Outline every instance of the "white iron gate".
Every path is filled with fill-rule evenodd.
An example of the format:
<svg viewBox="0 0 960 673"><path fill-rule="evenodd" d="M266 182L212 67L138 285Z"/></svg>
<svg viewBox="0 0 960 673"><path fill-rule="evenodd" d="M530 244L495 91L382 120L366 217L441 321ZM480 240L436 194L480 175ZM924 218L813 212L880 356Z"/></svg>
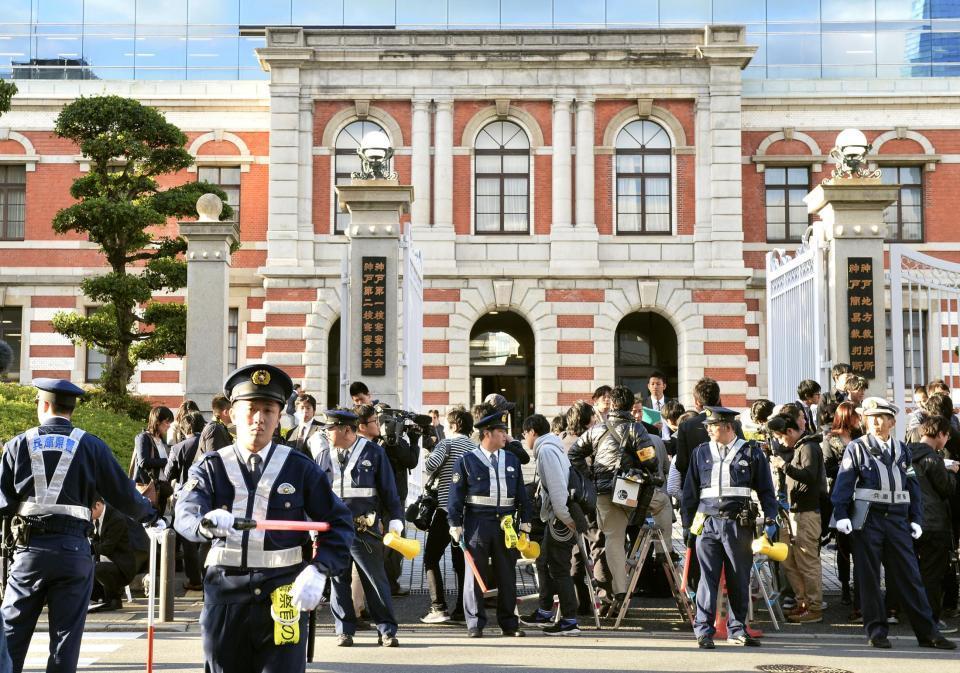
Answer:
<svg viewBox="0 0 960 673"><path fill-rule="evenodd" d="M903 245L890 245L891 343L893 391L895 402L900 410L899 427L904 429L906 392L935 378L943 378L952 390L960 384L960 299L960 265L917 252Z"/></svg>
<svg viewBox="0 0 960 673"><path fill-rule="evenodd" d="M782 249L771 250L766 257L766 317L768 397L778 404L796 400L796 386L803 379L817 380L826 390L829 383L829 361L827 355L827 322L825 252L819 229L815 227L809 230L803 243L792 257Z"/></svg>
<svg viewBox="0 0 960 673"><path fill-rule="evenodd" d="M422 343L423 339L423 265L422 252L414 248L412 238L408 233L401 240L401 252L403 256L403 301L402 349L400 356L400 365L402 381L402 395L401 402L403 409L420 413L424 412L422 399L423 363ZM420 452L420 462L417 468L411 471L408 477L408 494L407 503L414 502L422 493L423 452Z"/></svg>
<svg viewBox="0 0 960 673"><path fill-rule="evenodd" d="M352 332L350 319L351 311L350 295L351 291L350 264L350 251L348 246L344 251L341 266L340 294L341 304L340 333L339 392L339 404L345 408L352 408L352 402L349 392L349 386L351 382L350 361L350 341Z"/></svg>

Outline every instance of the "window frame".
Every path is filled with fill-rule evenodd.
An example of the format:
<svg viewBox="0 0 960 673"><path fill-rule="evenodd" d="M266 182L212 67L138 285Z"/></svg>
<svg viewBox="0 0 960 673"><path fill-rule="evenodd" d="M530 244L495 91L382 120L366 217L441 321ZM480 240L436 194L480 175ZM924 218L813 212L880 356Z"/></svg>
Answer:
<svg viewBox="0 0 960 673"><path fill-rule="evenodd" d="M206 182L214 184L224 190L231 189L235 189L237 193L237 204L229 203L234 212L233 217L225 222L235 222L239 227L240 221L240 217L242 193L242 165L238 164L234 165L222 164L202 164L197 166L197 181L204 181L201 174L205 171L216 170L219 179L215 182L208 180ZM225 169L237 170L238 179L236 184L225 184L222 180L222 171Z"/></svg>
<svg viewBox="0 0 960 673"><path fill-rule="evenodd" d="M239 365L239 360L240 344L239 315L240 311L238 307L228 307L227 344L227 371L233 371L237 369Z"/></svg>
<svg viewBox="0 0 960 673"><path fill-rule="evenodd" d="M675 192L674 182L676 163L674 159L675 144L666 125L653 119L631 119L619 129L614 139L613 164L613 183L612 187L613 199L614 233L618 236L672 236L675 232L675 206L674 202ZM666 179L668 187L667 200L668 208L667 212L668 230L652 231L647 230L646 185L646 178ZM624 130L634 122L647 122L660 128L670 144L667 148L620 148L617 142ZM640 228L635 231L620 230L620 214L619 187L621 178L636 180L639 185L638 195L640 206ZM669 163L668 172L620 172L618 158L622 156L667 156Z"/></svg>
<svg viewBox="0 0 960 673"><path fill-rule="evenodd" d="M8 305L6 306L0 306L0 340L4 340L10 345L14 352L14 362L5 376L7 381L20 382L20 371L23 365L23 347L24 325L23 323L25 310L23 306L15 305ZM3 314L7 311L14 312L14 318L19 312L19 323L15 327L11 328L11 332L15 330L18 334L18 340L17 347L13 346L8 339L7 331L3 326ZM15 318L12 322L16 323Z"/></svg>
<svg viewBox="0 0 960 673"><path fill-rule="evenodd" d="M794 244L802 241L803 235L812 223L812 215L807 210L807 219L802 231L795 238L791 238L791 228L790 211L791 205L789 195L789 191L803 188L809 194L813 171L811 165L767 165L764 171L764 213L765 241L769 244ZM767 209L771 206L767 205L767 194L773 190L778 190L784 194L784 213L785 217L784 224L785 238L771 238L769 234L769 221L767 217ZM806 170L807 178L806 185L791 184L789 180L790 169L799 169ZM767 176L769 170L784 170L784 182L772 185L767 183Z"/></svg>
<svg viewBox="0 0 960 673"><path fill-rule="evenodd" d="M508 236L527 236L531 234L531 189L532 185L531 174L531 149L530 136L522 125L511 119L495 119L486 124L480 129L474 142L473 155L473 229L475 235ZM526 180L526 192L524 201L525 207L526 228L522 230L505 230L505 181L516 179ZM476 141L485 130L494 123L508 123L516 127L526 140L528 146L524 149L505 149L503 145L498 149L476 148ZM495 213L479 212L479 180L494 180L498 180L499 188L499 230L479 230L479 215L491 216ZM526 173L480 173L477 168L477 156L494 156L501 157L501 169L503 165L503 157L512 156L526 156ZM509 213L514 215L519 213Z"/></svg>
<svg viewBox="0 0 960 673"><path fill-rule="evenodd" d="M895 170L897 179L894 183L885 183L889 186L897 185L898 189L896 202L889 207L896 209L896 217L897 237L889 237L889 227L884 242L896 244L900 243L913 244L925 242L925 219L924 176L925 170L921 164L895 164L879 165L881 171ZM902 194L905 188L918 190L919 194L920 219L919 224L919 237L914 239L907 239L903 237ZM900 180L901 170L915 168L919 174L921 180L917 183L910 183L906 185Z"/></svg>
<svg viewBox="0 0 960 673"><path fill-rule="evenodd" d="M110 360L109 356L95 348L84 346L84 383L97 383L101 380L102 372L109 364ZM97 363L101 368L101 376L91 377L90 372L91 363L90 358L92 352L101 354L104 359L103 363ZM101 308L101 306L87 306L85 309L85 317L88 317Z"/></svg>
<svg viewBox="0 0 960 673"><path fill-rule="evenodd" d="M0 181L0 192L3 196L0 200L0 241L16 242L26 240L26 175L29 167L19 164L0 164L0 169L23 168L23 181L19 183ZM8 216L10 205L9 195L15 192L23 192L23 220L20 225L21 233L19 237L9 235L10 222Z"/></svg>

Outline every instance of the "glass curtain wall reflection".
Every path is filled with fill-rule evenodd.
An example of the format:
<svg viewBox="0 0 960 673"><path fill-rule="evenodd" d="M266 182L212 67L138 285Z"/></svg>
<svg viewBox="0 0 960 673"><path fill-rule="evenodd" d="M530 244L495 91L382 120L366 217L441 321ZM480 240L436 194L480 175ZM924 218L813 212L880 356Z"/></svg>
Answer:
<svg viewBox="0 0 960 673"><path fill-rule="evenodd" d="M608 29L700 27L708 23L746 25L748 42L759 47L744 76L770 79L935 77L960 75L960 3L956 0L819 0L813 3L790 0L572 0L338 0L3 0L0 16L0 76L23 78L177 79L266 79L253 51L264 44L263 28L270 25L342 28L394 28L407 30Z"/></svg>

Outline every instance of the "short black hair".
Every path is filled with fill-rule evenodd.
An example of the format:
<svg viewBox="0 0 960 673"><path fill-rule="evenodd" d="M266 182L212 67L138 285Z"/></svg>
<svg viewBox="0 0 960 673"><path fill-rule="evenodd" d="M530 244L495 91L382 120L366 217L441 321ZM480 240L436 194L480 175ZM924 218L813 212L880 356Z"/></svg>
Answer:
<svg viewBox="0 0 960 673"><path fill-rule="evenodd" d="M619 411L630 411L634 405L635 397L634 393L627 387L623 385L618 385L612 389L610 393L611 405L614 410Z"/></svg>
<svg viewBox="0 0 960 673"><path fill-rule="evenodd" d="M204 416L198 411L191 411L183 415L179 422L178 426L181 433L186 436L202 432L206 424Z"/></svg>
<svg viewBox="0 0 960 673"><path fill-rule="evenodd" d="M948 418L938 415L931 415L925 417L921 422L918 429L921 437L930 437L934 438L942 434L950 435L951 424Z"/></svg>
<svg viewBox="0 0 960 673"><path fill-rule="evenodd" d="M762 398L754 401L750 409L750 416L752 421L757 424L766 423L775 407L774 402L766 398Z"/></svg>
<svg viewBox="0 0 960 673"><path fill-rule="evenodd" d="M663 405L662 416L668 420L675 423L686 411L684 405L677 400L669 400Z"/></svg>
<svg viewBox="0 0 960 673"><path fill-rule="evenodd" d="M820 385L816 380L806 379L801 381L797 388L797 395L801 401L805 402L810 398L821 393L822 390Z"/></svg>
<svg viewBox="0 0 960 673"><path fill-rule="evenodd" d="M369 391L368 387L361 381L355 381L350 384L349 389L349 395L352 397L358 395L368 395Z"/></svg>
<svg viewBox="0 0 960 673"><path fill-rule="evenodd" d="M835 400L828 400L819 404L817 411L817 422L818 426L832 426L836 416L836 411L839 405Z"/></svg>
<svg viewBox="0 0 960 673"><path fill-rule="evenodd" d="M211 403L211 407L214 413L218 415L224 411L229 410L232 406L231 402L225 395L218 393L213 396Z"/></svg>
<svg viewBox="0 0 960 673"><path fill-rule="evenodd" d="M779 415L783 415L788 416L796 421L798 421L801 416L803 416L803 412L797 404L793 403L782 404L780 408Z"/></svg>
<svg viewBox="0 0 960 673"><path fill-rule="evenodd" d="M550 424L550 430L555 434L559 435L563 433L566 429L567 425L567 420L565 415L557 414L552 420Z"/></svg>
<svg viewBox="0 0 960 673"><path fill-rule="evenodd" d="M448 412L446 417L448 425L453 431L454 427L458 433L465 435L472 434L474 421L472 414L462 406L458 406Z"/></svg>
<svg viewBox="0 0 960 673"><path fill-rule="evenodd" d="M931 415L936 415L948 418L953 415L953 403L951 398L940 393L929 395L923 406L925 411Z"/></svg>
<svg viewBox="0 0 960 673"><path fill-rule="evenodd" d="M372 417L377 415L376 407L370 404L355 405L354 412L358 417L358 423L367 423Z"/></svg>
<svg viewBox="0 0 960 673"><path fill-rule="evenodd" d="M784 414L779 414L771 418L767 423L767 429L772 433L784 433L791 429L799 432L799 427L795 419L788 415Z"/></svg>
<svg viewBox="0 0 960 673"><path fill-rule="evenodd" d="M665 385L667 380L665 375L662 371L656 370L648 375L648 380L650 379L657 378L661 380Z"/></svg>
<svg viewBox="0 0 960 673"><path fill-rule="evenodd" d="M835 379L844 374L851 372L852 370L850 365L846 363L836 363L831 369L831 378Z"/></svg>
<svg viewBox="0 0 960 673"><path fill-rule="evenodd" d="M592 400L595 401L611 393L613 389L610 385L602 385L595 389L592 396Z"/></svg>
<svg viewBox="0 0 960 673"><path fill-rule="evenodd" d="M530 430L534 431L538 437L546 435L550 433L550 424L542 414L533 414L525 419L522 426L523 434Z"/></svg>
<svg viewBox="0 0 960 673"><path fill-rule="evenodd" d="M707 377L703 377L697 382L694 388L694 398L698 405L702 407L713 406L719 406L720 402L720 389L718 384L714 379Z"/></svg>
<svg viewBox="0 0 960 673"><path fill-rule="evenodd" d="M312 395L308 394L302 394L297 397L296 402L309 404L315 411L317 406L316 400Z"/></svg>

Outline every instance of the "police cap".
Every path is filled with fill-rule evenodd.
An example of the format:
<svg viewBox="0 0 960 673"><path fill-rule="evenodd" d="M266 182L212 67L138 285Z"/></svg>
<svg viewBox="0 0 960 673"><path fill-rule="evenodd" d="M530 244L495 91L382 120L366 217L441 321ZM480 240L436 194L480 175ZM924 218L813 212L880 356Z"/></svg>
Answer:
<svg viewBox="0 0 960 673"><path fill-rule="evenodd" d="M724 407L716 406L704 407L704 413L705 417L703 423L705 425L715 424L724 422L733 423L739 415L739 412Z"/></svg>
<svg viewBox="0 0 960 673"><path fill-rule="evenodd" d="M325 410L323 422L326 427L339 425L344 426L349 426L355 429L357 428L359 419L358 415L348 410L335 409Z"/></svg>
<svg viewBox="0 0 960 673"><path fill-rule="evenodd" d="M508 422L509 414L504 411L499 411L484 417L475 423L474 426L477 430L486 430L501 429L506 430L508 427Z"/></svg>
<svg viewBox="0 0 960 673"><path fill-rule="evenodd" d="M865 416L888 415L896 417L899 411L896 406L881 397L867 397L855 411L861 416Z"/></svg>
<svg viewBox="0 0 960 673"><path fill-rule="evenodd" d="M266 364L252 364L237 369L228 376L224 384L224 393L231 402L236 402L242 400L266 399L278 402L282 407L293 393L293 384L291 378L280 368Z"/></svg>
<svg viewBox="0 0 960 673"><path fill-rule="evenodd" d="M67 380L50 378L38 378L33 380L32 385L38 389L38 399L47 401L60 407L74 408L77 402L77 398L84 395L86 391Z"/></svg>

